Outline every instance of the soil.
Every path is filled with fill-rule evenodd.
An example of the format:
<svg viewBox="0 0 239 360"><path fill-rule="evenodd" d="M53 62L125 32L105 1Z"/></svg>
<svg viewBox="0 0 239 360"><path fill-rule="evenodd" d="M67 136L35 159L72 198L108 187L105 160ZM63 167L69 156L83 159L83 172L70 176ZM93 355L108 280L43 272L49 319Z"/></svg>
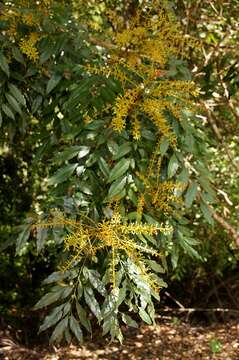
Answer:
<svg viewBox="0 0 239 360"><path fill-rule="evenodd" d="M87 339L82 347L71 345L59 347L50 347L39 345L29 348L23 347L15 341L5 331L0 331L0 359L7 360L75 360L79 359L92 360L100 359L119 360L195 360L203 359L224 360L239 360L239 319L220 323L216 322L210 325L197 324L193 324L174 316L158 316L155 326L141 325L138 329L124 328L124 341L122 345L116 342L110 342L99 335L95 335L93 340Z"/></svg>

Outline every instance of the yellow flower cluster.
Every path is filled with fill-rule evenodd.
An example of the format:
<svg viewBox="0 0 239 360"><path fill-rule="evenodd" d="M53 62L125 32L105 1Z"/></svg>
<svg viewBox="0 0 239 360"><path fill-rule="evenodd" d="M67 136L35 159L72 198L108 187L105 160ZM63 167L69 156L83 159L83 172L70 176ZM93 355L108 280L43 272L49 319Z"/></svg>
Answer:
<svg viewBox="0 0 239 360"><path fill-rule="evenodd" d="M31 33L27 39L22 39L20 42L19 46L22 53L26 55L30 60L35 61L39 58L38 50L37 49L35 45L40 38L40 35L37 33Z"/></svg>
<svg viewBox="0 0 239 360"><path fill-rule="evenodd" d="M141 193L138 198L137 209L137 217L138 221L141 221L143 210L146 206L151 209L160 209L163 213L167 214L173 211L172 203L181 204L182 198L177 194L177 190L181 190L184 189L184 185L181 183L176 184L170 181L161 182L160 176L161 174L161 166L162 158L158 155L161 143L161 139L156 146L154 151L150 159L146 173L147 175L137 172L136 174L141 181L143 182L144 186L144 192Z"/></svg>
<svg viewBox="0 0 239 360"><path fill-rule="evenodd" d="M141 128L144 123L143 119L140 124L138 119L142 119L142 112L152 121L158 130L158 135L166 137L172 147L176 147L176 137L165 116L166 112L171 113L175 118L180 119L182 108L192 108L193 103L190 97L198 95L194 82L168 79L166 64L172 56L182 55L186 41L190 47L190 39L186 40L181 36L179 27L167 8L167 1L152 1L142 0L135 10L135 14L127 19L124 23L115 9L105 10L114 29L109 29L109 35L112 40L111 43L100 40L99 44L108 49L109 56L106 65L91 71L114 77L119 80L125 93L118 97L112 110L113 114L112 124L113 130L120 131L126 127L126 118L131 125L132 135L136 141L141 137Z"/></svg>
<svg viewBox="0 0 239 360"><path fill-rule="evenodd" d="M26 0L17 1L13 8L9 1L4 7L3 11L0 15L0 20L3 20L8 23L8 27L6 33L9 37L13 37L15 42L21 44L19 46L23 53L27 55L29 59L35 61L38 57L38 52L35 46L36 42L39 40L39 36L38 31L40 31L40 27L44 17L48 15L48 7L51 3L51 0L34 1ZM32 32L28 39L22 38L26 35L26 30L21 31L19 25L25 25L24 28L29 27Z"/></svg>
<svg viewBox="0 0 239 360"><path fill-rule="evenodd" d="M140 123L138 118L138 114L135 112L134 112L131 117L132 128L131 132L132 132L133 139L135 140L139 140L141 137L141 133L140 129L141 131Z"/></svg>
<svg viewBox="0 0 239 360"><path fill-rule="evenodd" d="M136 88L128 90L127 90L123 96L118 96L115 103L114 110L114 116L111 123L112 127L115 131L121 131L125 128L126 124L126 119L127 117L134 108L138 100L140 94L142 90L141 91L140 87L136 87Z"/></svg>
<svg viewBox="0 0 239 360"><path fill-rule="evenodd" d="M138 197L137 212L138 220L140 221L142 217L144 207L145 207L147 203L150 208L159 209L166 215L173 211L172 203L182 204L182 198L174 193L177 190L182 190L182 184L177 184L170 182L165 182L163 183L159 183L156 187L150 184L151 185L146 186L145 192L140 194L139 199ZM147 201L145 200L147 195Z"/></svg>
<svg viewBox="0 0 239 360"><path fill-rule="evenodd" d="M128 64L128 58L132 51L137 54L138 62L145 63L144 67L144 73L148 71L149 67L145 60L146 59L151 63L156 63L161 65L159 66L164 66L171 55L177 55L181 51L179 45L182 41L180 33L176 22L171 19L162 12L156 15L153 4L151 6L147 1L143 1L141 6L137 9L136 14L130 21L126 28L117 31L113 39L117 49L113 52L118 55L118 60L123 60L125 64ZM126 50L122 59L121 50ZM146 13L145 10L149 10Z"/></svg>
<svg viewBox="0 0 239 360"><path fill-rule="evenodd" d="M73 255L66 265L64 269L71 267L74 263L79 261L84 256L92 257L100 250L110 248L112 257L111 265L112 269L112 281L113 287L115 286L116 258L122 253L126 254L139 268L142 268L144 273L146 271L143 254L150 254L156 256L160 256L157 250L146 246L134 236L139 234L144 235L153 235L159 232L168 233L172 231L171 227L166 227L155 225L151 225L139 223L122 223L119 213L114 213L111 220L104 220L98 223L94 223L91 219L84 217L86 221L82 222L66 219L62 216L58 214L56 218L51 222L43 224L37 224L33 227L49 227L53 226L66 225L72 229L72 232L65 237L64 241L66 249L72 251Z"/></svg>
<svg viewBox="0 0 239 360"><path fill-rule="evenodd" d="M154 206L160 208L165 214L172 212L172 202L177 203L181 203L182 201L181 197L176 196L175 194L175 190L183 188L181 184L177 184L170 182L163 182L165 183L160 183L156 189L151 189L152 203Z"/></svg>
<svg viewBox="0 0 239 360"><path fill-rule="evenodd" d="M23 13L22 16L22 20L23 24L25 24L29 26L37 25L36 24L36 17L33 16L35 15L31 12L27 13Z"/></svg>
<svg viewBox="0 0 239 360"><path fill-rule="evenodd" d="M158 39L157 42L153 39L149 39L143 44L142 49L142 57L149 60L149 61L153 63L160 64L161 67L163 67L168 59L169 54L165 51L165 43L163 39Z"/></svg>
<svg viewBox="0 0 239 360"><path fill-rule="evenodd" d="M111 66L105 67L101 67L94 65L87 64L85 67L86 71L92 74L104 75L107 77L111 76L114 78L118 79L121 83L122 84L126 82L127 80L127 75L121 70L119 66L109 67Z"/></svg>
<svg viewBox="0 0 239 360"><path fill-rule="evenodd" d="M151 94L156 97L169 96L177 97L182 100L184 100L191 97L189 95L198 96L198 89L195 84L195 83L191 81L175 80L164 80L159 83L153 90Z"/></svg>
<svg viewBox="0 0 239 360"><path fill-rule="evenodd" d="M143 39L145 39L147 34L147 30L142 26L136 26L132 29L127 29L123 30L121 33L116 34L115 38L115 42L117 45L122 47L125 48L131 45L137 45L137 47L141 41L142 43Z"/></svg>
<svg viewBox="0 0 239 360"><path fill-rule="evenodd" d="M149 99L145 99L141 105L141 109L150 117L159 131L160 131L163 136L167 138L172 146L175 147L176 143L176 137L169 125L165 117L165 116L164 112L166 108L164 102L159 99L153 99L147 98Z"/></svg>

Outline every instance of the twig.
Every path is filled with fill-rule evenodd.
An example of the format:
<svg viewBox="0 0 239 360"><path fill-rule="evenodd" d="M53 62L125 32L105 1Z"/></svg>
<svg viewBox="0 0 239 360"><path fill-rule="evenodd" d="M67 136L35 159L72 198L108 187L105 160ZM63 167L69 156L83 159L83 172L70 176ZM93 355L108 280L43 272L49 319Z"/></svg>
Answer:
<svg viewBox="0 0 239 360"><path fill-rule="evenodd" d="M166 291L165 292L164 291L165 295L172 299L179 307L179 308L184 309L185 309L184 305L183 305L176 299L170 294Z"/></svg>
<svg viewBox="0 0 239 360"><path fill-rule="evenodd" d="M161 311L159 312L174 312L178 313L189 312L220 312L224 313L227 312L227 313L231 312L235 313L239 313L239 309L220 308L176 308L178 309L172 308L167 307L159 310ZM160 318L160 315L159 316Z"/></svg>
<svg viewBox="0 0 239 360"><path fill-rule="evenodd" d="M212 213L213 218L226 230L227 230L234 239L238 247L239 245L239 235L235 228L234 228L223 218L210 207L210 209Z"/></svg>

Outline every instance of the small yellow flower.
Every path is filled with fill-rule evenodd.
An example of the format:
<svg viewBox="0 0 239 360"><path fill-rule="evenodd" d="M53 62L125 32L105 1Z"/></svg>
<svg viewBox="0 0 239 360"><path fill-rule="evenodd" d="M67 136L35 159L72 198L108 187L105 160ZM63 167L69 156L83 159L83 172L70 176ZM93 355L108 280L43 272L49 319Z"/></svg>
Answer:
<svg viewBox="0 0 239 360"><path fill-rule="evenodd" d="M124 95L122 96L117 97L114 109L114 113L115 115L113 118L112 122L112 126L115 131L122 131L125 127L126 123L126 119L130 112L132 111L136 104L141 90L139 87L135 87L137 88L131 89L126 91Z"/></svg>
<svg viewBox="0 0 239 360"><path fill-rule="evenodd" d="M20 42L20 46L19 44L20 49L22 52L24 54L31 60L35 62L39 57L38 51L34 45L32 45L32 43L27 40L22 39Z"/></svg>
<svg viewBox="0 0 239 360"><path fill-rule="evenodd" d="M137 113L135 113L131 116L132 130L132 135L134 140L139 140L141 137L141 133L140 129L141 131L140 123L138 118Z"/></svg>
<svg viewBox="0 0 239 360"><path fill-rule="evenodd" d="M37 42L41 37L38 33L34 32L29 35L28 39L23 39L21 40L19 45L20 49L22 52L24 54L31 60L35 62L39 57L39 54L37 49L35 45Z"/></svg>
<svg viewBox="0 0 239 360"><path fill-rule="evenodd" d="M142 109L149 117L154 123L163 136L167 138L172 146L175 147L176 143L176 137L168 123L165 117L164 113L166 106L165 108L164 102L159 99L152 99L148 98L150 99L145 99L141 106Z"/></svg>
<svg viewBox="0 0 239 360"><path fill-rule="evenodd" d="M22 22L27 25L29 26L33 26L33 25L37 24L36 19L34 19L34 14L32 13L25 13L27 14L22 14Z"/></svg>

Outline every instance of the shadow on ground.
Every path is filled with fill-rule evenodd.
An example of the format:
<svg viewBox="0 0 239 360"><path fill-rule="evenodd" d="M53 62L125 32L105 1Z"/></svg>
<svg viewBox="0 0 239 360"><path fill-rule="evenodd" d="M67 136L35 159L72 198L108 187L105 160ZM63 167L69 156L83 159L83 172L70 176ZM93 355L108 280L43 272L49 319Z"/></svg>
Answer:
<svg viewBox="0 0 239 360"><path fill-rule="evenodd" d="M123 346L115 342L111 343L99 336L95 337L93 341L88 340L82 347L72 345L65 347L55 348L44 348L40 346L30 349L23 348L10 339L5 338L5 343L2 335L2 347L0 351L0 358L4 360L76 360L80 359L91 360L99 359L120 360L197 360L202 359L231 360L239 360L239 320L225 323L217 323L209 326L193 325L175 318L171 319L159 318L155 326L149 326L143 325L138 329L125 329L124 334L125 338Z"/></svg>

